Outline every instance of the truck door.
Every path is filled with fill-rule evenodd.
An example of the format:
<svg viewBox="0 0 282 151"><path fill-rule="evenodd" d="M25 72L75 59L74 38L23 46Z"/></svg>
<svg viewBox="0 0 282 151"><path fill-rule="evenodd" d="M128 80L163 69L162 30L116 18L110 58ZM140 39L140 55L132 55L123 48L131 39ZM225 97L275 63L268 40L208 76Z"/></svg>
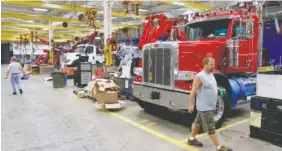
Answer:
<svg viewBox="0 0 282 151"><path fill-rule="evenodd" d="M98 62L99 63L103 63L105 60L104 56L102 52L102 51L95 49L94 48L94 52L96 55L96 64Z"/></svg>
<svg viewBox="0 0 282 151"><path fill-rule="evenodd" d="M93 46L87 46L85 53L86 53L86 54L89 58L88 57L88 62L92 63L90 64L95 64L96 63L95 59L94 48Z"/></svg>
<svg viewBox="0 0 282 151"><path fill-rule="evenodd" d="M249 41L246 34L247 34L246 27L246 23L241 20L234 20L232 30L233 49L234 50L233 57L233 65L231 66L238 68L248 68L249 66L249 62L251 61L250 54L251 48L249 44Z"/></svg>

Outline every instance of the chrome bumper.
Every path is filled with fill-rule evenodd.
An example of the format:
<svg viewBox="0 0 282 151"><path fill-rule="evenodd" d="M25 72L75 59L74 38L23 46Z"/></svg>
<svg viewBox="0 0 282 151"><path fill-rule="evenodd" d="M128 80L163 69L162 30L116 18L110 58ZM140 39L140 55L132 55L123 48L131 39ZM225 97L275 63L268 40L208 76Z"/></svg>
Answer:
<svg viewBox="0 0 282 151"><path fill-rule="evenodd" d="M143 101L147 102L161 106L168 108L172 110L187 110L188 108L189 98L190 92L176 89L172 90L161 88L160 88L149 86L142 84L137 83L133 83L133 95L137 98Z"/></svg>

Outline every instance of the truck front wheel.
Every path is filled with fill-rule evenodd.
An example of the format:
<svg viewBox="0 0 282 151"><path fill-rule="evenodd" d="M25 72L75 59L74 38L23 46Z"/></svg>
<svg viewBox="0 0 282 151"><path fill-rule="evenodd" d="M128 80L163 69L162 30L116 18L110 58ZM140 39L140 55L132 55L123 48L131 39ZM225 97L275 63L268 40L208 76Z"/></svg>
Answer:
<svg viewBox="0 0 282 151"><path fill-rule="evenodd" d="M225 118L228 111L228 94L226 93L223 97L219 96L218 95L216 109L214 112L214 119L216 127L216 128L220 128L223 123ZM136 100L140 107L144 109L146 111L154 111L164 108L162 107L157 105L151 104L153 103L146 102L137 98L136 99ZM191 117L194 119L196 116L196 112L194 112Z"/></svg>
<svg viewBox="0 0 282 151"><path fill-rule="evenodd" d="M79 64L79 60L74 60L72 64L67 67L77 67Z"/></svg>
<svg viewBox="0 0 282 151"><path fill-rule="evenodd" d="M219 96L218 96L217 100L216 109L214 112L214 120L216 124L216 128L217 128L221 127L222 123L223 123L227 113L228 108L227 104L228 100L228 97L226 93L223 97Z"/></svg>

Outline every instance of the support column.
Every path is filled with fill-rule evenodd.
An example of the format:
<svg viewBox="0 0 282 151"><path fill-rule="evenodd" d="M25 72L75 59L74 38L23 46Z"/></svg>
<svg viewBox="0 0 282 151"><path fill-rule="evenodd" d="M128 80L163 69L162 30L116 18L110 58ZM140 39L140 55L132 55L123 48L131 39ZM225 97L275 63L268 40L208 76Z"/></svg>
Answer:
<svg viewBox="0 0 282 151"><path fill-rule="evenodd" d="M108 38L112 38L112 16L111 14L112 10L113 0L104 0L104 53L106 61L105 62L105 66L107 67L112 65L112 45L107 43Z"/></svg>
<svg viewBox="0 0 282 151"><path fill-rule="evenodd" d="M106 42L107 39L112 37L112 14L111 16L113 1L111 0L104 0L104 44L105 46Z"/></svg>
<svg viewBox="0 0 282 151"><path fill-rule="evenodd" d="M264 2L262 3L258 3L258 1L257 0L254 2L256 2L258 6L259 20L259 34L258 49L258 67L261 67L262 66L262 62L263 48L263 31L264 27L263 16L262 11Z"/></svg>
<svg viewBox="0 0 282 151"><path fill-rule="evenodd" d="M53 30L54 29L50 28L52 26L52 22L49 21L49 60L53 65L54 56L53 55L53 49L52 51L53 47L52 49L53 42L52 44L53 38Z"/></svg>

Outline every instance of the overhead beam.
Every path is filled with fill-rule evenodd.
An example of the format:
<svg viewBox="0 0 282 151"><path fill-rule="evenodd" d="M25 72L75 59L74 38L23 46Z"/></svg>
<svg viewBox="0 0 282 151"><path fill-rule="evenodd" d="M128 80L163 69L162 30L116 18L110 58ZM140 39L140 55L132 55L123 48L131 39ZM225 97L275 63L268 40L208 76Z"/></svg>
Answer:
<svg viewBox="0 0 282 151"><path fill-rule="evenodd" d="M18 34L14 34L7 32L2 32L1 35L1 40L8 40L15 41L19 40L16 38L19 38L19 35ZM58 32L55 36L54 34L54 39L57 40L65 39L72 40L77 36L80 37L84 37L90 35L88 34L82 34L78 36L79 35L72 34L74 35L70 35L60 36L60 35ZM39 38L44 38L48 39L48 34L44 35L39 35ZM25 34L27 37L28 39L30 35L29 33L25 33Z"/></svg>
<svg viewBox="0 0 282 151"><path fill-rule="evenodd" d="M8 0L2 0L2 3L11 5L15 5L31 7L45 8L54 9L59 9L63 10L72 11L85 12L87 8L79 6L74 6L76 7L69 5L62 5L42 2L40 1L32 1L28 2L24 1ZM124 12L112 11L112 16L123 17L128 17L130 16L126 16ZM96 11L99 11L103 12L103 9L89 8L94 10ZM136 16L134 17L139 17L143 19L145 19L145 16L139 15L141 16Z"/></svg>
<svg viewBox="0 0 282 151"><path fill-rule="evenodd" d="M17 42L17 39L15 38L2 37L1 39L2 43L3 41L12 42ZM54 36L54 41L57 42L67 42L69 40L74 40L70 38L63 39L59 39L55 37ZM45 39L47 39L46 37Z"/></svg>
<svg viewBox="0 0 282 151"><path fill-rule="evenodd" d="M40 24L27 24L15 22L2 22L1 25L4 26L18 27L31 28L44 28L59 29L71 30L80 31L92 31L90 30L94 31L94 29L93 28L77 27L73 27L69 26L68 28L65 28L61 26L52 26ZM95 29L95 31L103 32L103 29Z"/></svg>
<svg viewBox="0 0 282 151"><path fill-rule="evenodd" d="M69 32L69 31L67 32L58 31L54 32L55 37L56 36L65 37L71 36L72 37L74 36L83 37L87 36L91 33L89 32L83 32L79 33L75 32ZM1 34L14 36L19 37L19 35L30 35L30 32L32 31L14 31L10 30L7 28L2 28ZM38 31L38 36L40 37L44 36L48 37L48 30L47 32L43 31Z"/></svg>
<svg viewBox="0 0 282 151"><path fill-rule="evenodd" d="M15 28L3 26L1 28L1 32L5 31L13 33L17 32L16 33L28 32L31 31L30 29L26 28Z"/></svg>
<svg viewBox="0 0 282 151"><path fill-rule="evenodd" d="M15 13L1 12L2 18L15 18L29 20L47 21L58 22L64 22L78 24L86 24L86 21L79 21L79 20L58 17L48 16L43 16L33 15L23 14ZM114 26L119 27L124 27L135 28L139 28L135 25L122 24L118 23L120 24L113 24ZM103 25L103 22L97 21L94 23L97 25Z"/></svg>
<svg viewBox="0 0 282 151"><path fill-rule="evenodd" d="M212 7L208 5L201 4L193 2L190 2L178 0L163 0L164 3L175 5L184 6L190 8L196 9L202 11L208 10L212 9Z"/></svg>

